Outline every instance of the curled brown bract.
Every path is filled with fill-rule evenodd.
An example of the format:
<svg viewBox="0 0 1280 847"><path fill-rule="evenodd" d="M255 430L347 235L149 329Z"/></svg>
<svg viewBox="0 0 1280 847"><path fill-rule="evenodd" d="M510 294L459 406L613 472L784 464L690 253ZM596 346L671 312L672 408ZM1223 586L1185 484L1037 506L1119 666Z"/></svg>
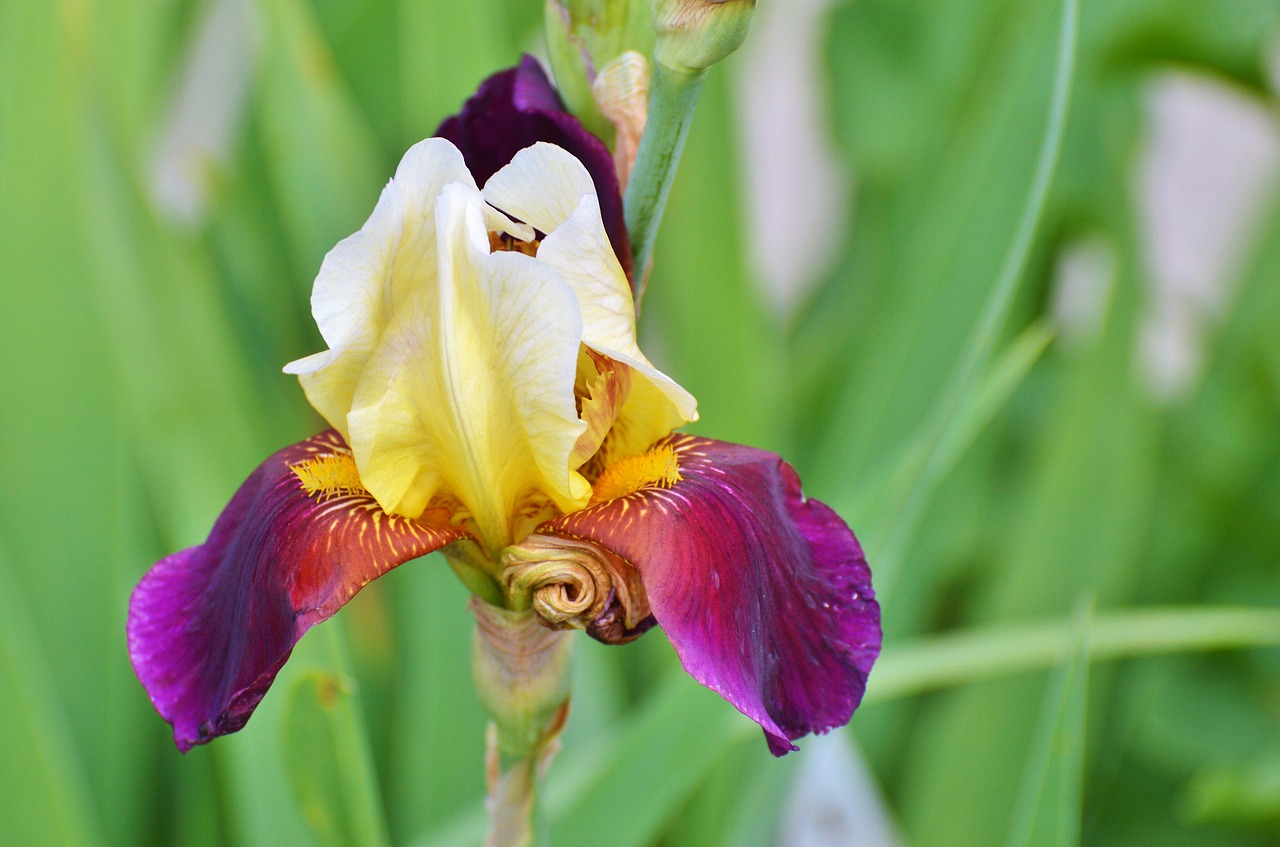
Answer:
<svg viewBox="0 0 1280 847"><path fill-rule="evenodd" d="M505 551L500 579L509 596L519 603L527 603L545 625L554 629L582 629L603 643L620 644L634 640L654 625L646 593L635 568L618 556L590 541L559 535L534 534Z"/></svg>

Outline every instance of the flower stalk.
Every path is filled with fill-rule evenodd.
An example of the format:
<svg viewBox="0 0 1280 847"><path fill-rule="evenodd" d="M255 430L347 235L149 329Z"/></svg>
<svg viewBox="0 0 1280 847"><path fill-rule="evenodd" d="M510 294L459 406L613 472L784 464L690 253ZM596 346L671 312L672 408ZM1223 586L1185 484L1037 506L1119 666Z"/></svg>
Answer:
<svg viewBox="0 0 1280 847"><path fill-rule="evenodd" d="M653 7L656 42L647 121L624 197L624 210L637 276L636 302L638 308L646 285L655 238L708 69L738 48L748 33L754 10L754 0L656 0Z"/></svg>
<svg viewBox="0 0 1280 847"><path fill-rule="evenodd" d="M648 279L653 245L705 78L705 72L684 73L657 63L653 69L648 116L624 197L624 214L632 248L637 280L636 304L639 309Z"/></svg>
<svg viewBox="0 0 1280 847"><path fill-rule="evenodd" d="M707 67L740 44L753 6L749 0L659 0L654 6L655 100L624 214L618 179L628 152L609 149L568 112L532 57L486 80L460 112L405 154L365 225L326 255L312 293L313 312L327 348L286 365L331 428L273 453L248 476L218 517L204 543L165 556L147 572L131 597L127 635L134 669L183 752L244 727L300 638L382 574L439 549L474 597L473 675L480 701L491 718L486 759L491 846L539 844L536 813L540 780L557 749L569 702L571 628L611 645L625 643L660 625L688 673L757 724L776 757L796 749L796 739L846 724L860 702L882 638L869 568L855 535L829 507L804 495L796 471L775 453L677 432L698 417L696 399L647 359L636 342L634 268L625 223L631 223L645 265ZM640 132L647 59L627 51L591 81L619 134ZM569 1L580 12L598 0Z"/></svg>

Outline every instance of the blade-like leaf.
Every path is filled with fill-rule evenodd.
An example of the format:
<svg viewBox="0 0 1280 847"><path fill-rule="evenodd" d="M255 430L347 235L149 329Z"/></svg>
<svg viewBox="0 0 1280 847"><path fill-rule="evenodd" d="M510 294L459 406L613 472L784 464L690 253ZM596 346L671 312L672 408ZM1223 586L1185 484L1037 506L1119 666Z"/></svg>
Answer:
<svg viewBox="0 0 1280 847"><path fill-rule="evenodd" d="M323 40L310 6L301 0L266 0L264 60L255 104L274 188L284 225L293 243L300 295L306 288L323 255L341 238L356 230L372 209L379 191L392 172L391 164L383 164L373 135L339 75L328 45Z"/></svg>
<svg viewBox="0 0 1280 847"><path fill-rule="evenodd" d="M376 847L390 843L381 810L381 801L345 647L342 631L336 620L318 629L311 647L321 648L296 659L304 665L290 686L280 743L286 771L302 816L320 842L328 847Z"/></svg>
<svg viewBox="0 0 1280 847"><path fill-rule="evenodd" d="M732 746L749 736L764 745L758 726L733 712L718 696L690 681L685 674L672 672L629 718L592 739L583 739L555 761L543 795L551 834L550 842L559 846L594 845L603 841L619 847L638 847L652 843L672 816ZM485 826L482 810L476 807L425 839L424 847L456 847L477 842Z"/></svg>
<svg viewBox="0 0 1280 847"><path fill-rule="evenodd" d="M1005 407L1044 353L1054 333L1040 322L1026 328L987 370L971 397L958 408L955 421L940 434L926 422L887 464L891 471L878 474L886 481L868 483L863 494L847 506L838 501L834 505L840 513L855 516L874 527L887 523L886 515L896 516L898 527L917 526L931 495L985 428ZM899 562L907 535L901 529L883 542L876 562ZM882 600L891 593L898 572L891 565L876 571L876 590ZM867 536L868 545L877 540L874 532ZM927 465L930 470L928 481L921 479ZM888 547L894 541L899 547Z"/></svg>
<svg viewBox="0 0 1280 847"><path fill-rule="evenodd" d="M1014 812L1008 840L1009 847L1055 846L1066 847L1079 844L1083 780L1086 703L1088 683L1088 643L1093 603L1087 603L1077 615L1071 638L1047 688L1038 726Z"/></svg>
<svg viewBox="0 0 1280 847"><path fill-rule="evenodd" d="M995 677L1047 667L1061 656L1061 646L1072 632L1068 623L1044 623L977 628L903 644L889 644L869 680L865 702L880 702L940 688L970 684ZM1271 609L1186 607L1124 610L1100 613L1092 621L1087 647L1090 661L1197 651L1273 646L1280 644L1280 613Z"/></svg>
<svg viewBox="0 0 1280 847"><path fill-rule="evenodd" d="M0 722L0 793L5 799L0 810L0 832L8 843L76 847L102 844L83 769L69 735L65 717L32 624L22 605L21 593L0 546L0 702L5 704L5 717Z"/></svg>
<svg viewBox="0 0 1280 847"><path fill-rule="evenodd" d="M1033 240L1043 218L1051 184L1061 153L1076 61L1079 8L1079 0L1064 0L1059 28L1056 63L1037 163L1024 205L994 284L986 298L979 318L924 425L931 446L904 488L906 495L897 509L889 509L882 547L873 550L877 564L877 589L886 604L898 577L904 551L915 534L928 499L956 458L952 445L964 438L948 437L949 430L962 424L970 414L963 406L984 400L984 392L974 391L988 363L998 333L1010 309L1019 282L1023 279ZM1017 374L1015 357L1012 374Z"/></svg>

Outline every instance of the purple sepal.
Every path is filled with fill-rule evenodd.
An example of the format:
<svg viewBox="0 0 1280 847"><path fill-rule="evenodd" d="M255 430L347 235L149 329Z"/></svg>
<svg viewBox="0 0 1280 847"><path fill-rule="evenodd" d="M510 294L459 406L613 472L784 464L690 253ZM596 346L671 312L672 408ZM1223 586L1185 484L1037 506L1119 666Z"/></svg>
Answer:
<svg viewBox="0 0 1280 847"><path fill-rule="evenodd" d="M774 755L797 749L791 741L809 733L822 733L847 723L861 699L881 642L880 616L863 552L852 532L827 505L804 498L796 472L776 455L757 449L677 434L660 443L676 450L681 479L669 488L650 487L553 520L539 529L540 534L562 533L588 539L621 556L639 571L654 616L669 638L688 673L761 725Z"/></svg>
<svg viewBox="0 0 1280 847"><path fill-rule="evenodd" d="M632 278L632 257L623 216L622 198L612 155L604 143L586 129L577 118L565 110L559 97L536 60L526 54L517 66L490 76L464 105L461 112L444 120L434 135L447 139L457 146L478 185L482 185L521 150L540 141L552 143L562 147L582 162L592 177L597 191L603 222L615 252L628 278Z"/></svg>
<svg viewBox="0 0 1280 847"><path fill-rule="evenodd" d="M330 496L308 493L290 466L322 456L347 453L347 445L331 430L275 453L251 474L218 518L206 543L163 558L144 577L131 596L127 630L129 650L134 669L160 715L173 726L174 742L183 751L243 727L305 630L331 616L365 584L399 564L425 554L461 537L463 532L447 526L448 515L431 513L427 519L412 520L385 514L368 494L332 492Z"/></svg>

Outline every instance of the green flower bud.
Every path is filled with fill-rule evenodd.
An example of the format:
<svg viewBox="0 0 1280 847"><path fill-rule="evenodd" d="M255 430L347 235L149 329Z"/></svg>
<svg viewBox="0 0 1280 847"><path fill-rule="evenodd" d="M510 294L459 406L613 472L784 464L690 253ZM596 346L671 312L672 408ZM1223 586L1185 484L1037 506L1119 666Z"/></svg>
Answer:
<svg viewBox="0 0 1280 847"><path fill-rule="evenodd" d="M756 0L654 0L654 24L656 35L655 62L676 71L688 74L701 72L725 58L742 44L750 28Z"/></svg>

